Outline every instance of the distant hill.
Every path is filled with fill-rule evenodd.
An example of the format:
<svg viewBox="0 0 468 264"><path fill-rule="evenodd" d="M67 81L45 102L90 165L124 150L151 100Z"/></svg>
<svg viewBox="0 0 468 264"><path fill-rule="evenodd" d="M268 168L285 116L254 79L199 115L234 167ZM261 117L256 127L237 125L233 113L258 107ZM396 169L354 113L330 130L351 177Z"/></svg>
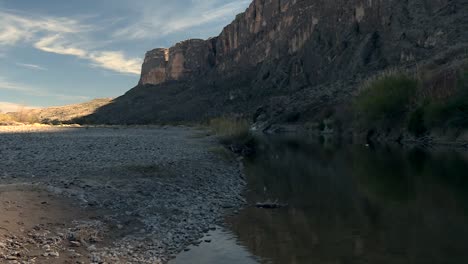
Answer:
<svg viewBox="0 0 468 264"><path fill-rule="evenodd" d="M68 122L73 119L92 114L99 108L108 104L112 102L113 98L101 98L82 103L56 107L52 107L39 109L26 109L16 112L8 114L14 119L19 122L32 123L41 123L62 122Z"/></svg>

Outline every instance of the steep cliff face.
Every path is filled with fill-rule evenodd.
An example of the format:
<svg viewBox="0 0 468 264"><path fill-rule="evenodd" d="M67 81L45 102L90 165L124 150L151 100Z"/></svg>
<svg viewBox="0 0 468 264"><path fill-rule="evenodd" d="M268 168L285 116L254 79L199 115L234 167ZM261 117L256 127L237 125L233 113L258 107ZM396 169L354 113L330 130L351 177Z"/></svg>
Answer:
<svg viewBox="0 0 468 264"><path fill-rule="evenodd" d="M320 0L311 1L289 0L255 0L244 13L238 15L234 21L224 29L218 37L207 40L190 40L182 42L169 49L157 49L147 53L142 71L141 84L159 84L165 81L199 77L214 69L219 73L230 72L237 67L244 68L257 65L265 61L307 52L307 56L300 56L313 68L310 74L323 75L329 66L341 63L352 63L354 67L362 67L372 63L382 67L393 64L414 62L425 58L436 51L454 45L461 32L457 32L454 19L463 19L459 16L466 8L466 1L436 0L405 1L395 0L355 0L351 1L339 0L330 1ZM434 16L443 17L442 21L433 21ZM346 50L352 50L353 56Z"/></svg>
<svg viewBox="0 0 468 264"><path fill-rule="evenodd" d="M238 15L232 23L225 27L219 36L206 40L190 40L179 43L168 49L156 49L147 53L138 86L94 115L89 119L114 123L144 123L151 122L200 119L227 113L239 113L276 122L289 122L293 120L305 120L317 113L321 107L349 99L360 81L380 71L395 68L414 69L424 64L433 63L441 65L466 58L468 45L468 0L254 0L245 12Z"/></svg>
<svg viewBox="0 0 468 264"><path fill-rule="evenodd" d="M213 68L215 56L214 48L211 41L206 41L198 39L193 39L177 43L175 46L168 49L162 48L158 48L151 51L147 52L142 68L142 72L140 82L141 85L151 84L156 85L164 82L185 79L200 76Z"/></svg>

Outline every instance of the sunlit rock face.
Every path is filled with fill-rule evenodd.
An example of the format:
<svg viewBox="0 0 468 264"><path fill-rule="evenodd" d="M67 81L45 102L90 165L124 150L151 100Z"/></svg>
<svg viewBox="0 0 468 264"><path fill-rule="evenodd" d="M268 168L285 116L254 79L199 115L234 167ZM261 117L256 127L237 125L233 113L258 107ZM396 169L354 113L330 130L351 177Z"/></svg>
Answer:
<svg viewBox="0 0 468 264"><path fill-rule="evenodd" d="M198 39L193 39L178 43L174 46L168 49L160 48L147 52L142 68L140 84L159 84L171 80L177 80L199 76L214 67L215 53L211 41L206 41Z"/></svg>
<svg viewBox="0 0 468 264"><path fill-rule="evenodd" d="M166 70L168 63L168 57L169 49L159 48L151 51L147 52L145 58L142 68L140 83L143 84L158 84L164 82L166 79Z"/></svg>

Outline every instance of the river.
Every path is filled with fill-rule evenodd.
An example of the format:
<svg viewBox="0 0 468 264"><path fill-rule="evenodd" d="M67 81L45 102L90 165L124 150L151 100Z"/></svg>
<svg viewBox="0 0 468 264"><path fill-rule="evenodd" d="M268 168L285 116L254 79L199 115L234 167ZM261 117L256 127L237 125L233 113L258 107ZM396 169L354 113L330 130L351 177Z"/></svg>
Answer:
<svg viewBox="0 0 468 264"><path fill-rule="evenodd" d="M256 155L244 161L248 185L245 196L250 204L234 216L226 217L225 226L207 234L201 245L191 247L189 251L180 254L172 263L228 264L241 263L301 264L318 263L457 263L468 263L468 152L444 149L404 148L400 146L369 146L340 144L301 138L281 138L259 139ZM262 209L254 207L256 203L269 201L288 205L278 209Z"/></svg>

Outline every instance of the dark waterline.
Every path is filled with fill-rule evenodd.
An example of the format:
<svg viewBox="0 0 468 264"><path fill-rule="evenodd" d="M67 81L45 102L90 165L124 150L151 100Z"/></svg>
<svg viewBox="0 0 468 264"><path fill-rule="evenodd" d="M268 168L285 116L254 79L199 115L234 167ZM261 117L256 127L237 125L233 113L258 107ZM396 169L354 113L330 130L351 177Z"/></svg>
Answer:
<svg viewBox="0 0 468 264"><path fill-rule="evenodd" d="M183 254L194 263L297 263L468 263L468 153L446 150L403 149L399 147L388 147L344 146L329 144L318 144L313 141L280 138L260 140L256 156L245 161L245 169L248 179L248 190L246 194L249 204L253 205L257 202L276 201L290 205L284 208L272 210L247 207L237 215L226 219L228 230L217 232L210 243L204 243Z"/></svg>

